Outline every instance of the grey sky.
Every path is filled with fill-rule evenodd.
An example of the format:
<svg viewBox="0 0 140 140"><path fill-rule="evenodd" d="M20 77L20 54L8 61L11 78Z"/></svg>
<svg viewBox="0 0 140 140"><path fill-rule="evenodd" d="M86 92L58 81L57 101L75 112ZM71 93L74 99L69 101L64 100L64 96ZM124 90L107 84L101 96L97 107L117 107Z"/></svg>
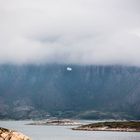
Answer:
<svg viewBox="0 0 140 140"><path fill-rule="evenodd" d="M89 64L112 64L135 65L140 65L140 0L0 0L0 63L16 63L20 64L27 63L51 63L55 62L60 63Z"/></svg>

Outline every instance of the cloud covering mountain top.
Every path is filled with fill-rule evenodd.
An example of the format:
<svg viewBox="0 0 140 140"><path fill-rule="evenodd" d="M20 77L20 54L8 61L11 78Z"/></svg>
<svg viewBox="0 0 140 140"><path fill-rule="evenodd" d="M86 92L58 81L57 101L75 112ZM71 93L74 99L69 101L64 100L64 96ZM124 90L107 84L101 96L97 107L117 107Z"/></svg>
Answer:
<svg viewBox="0 0 140 140"><path fill-rule="evenodd" d="M0 64L9 63L22 64L31 63L35 64L42 63L62 63L85 64L100 64L107 65L111 64L134 65L140 65L140 0L23 0L0 0Z"/></svg>

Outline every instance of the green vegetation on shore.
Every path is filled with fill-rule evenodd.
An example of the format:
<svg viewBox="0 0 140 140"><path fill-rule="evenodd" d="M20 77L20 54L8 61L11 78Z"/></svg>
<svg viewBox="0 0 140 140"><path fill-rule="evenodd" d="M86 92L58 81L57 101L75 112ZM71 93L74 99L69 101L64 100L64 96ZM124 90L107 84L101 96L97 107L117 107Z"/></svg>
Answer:
<svg viewBox="0 0 140 140"><path fill-rule="evenodd" d="M81 127L73 128L73 130L80 130L95 131L122 131L135 132L133 131L137 132L140 132L140 122L138 121L139 122L131 121L127 121L121 122L122 121L118 122L102 122L90 124L79 126Z"/></svg>

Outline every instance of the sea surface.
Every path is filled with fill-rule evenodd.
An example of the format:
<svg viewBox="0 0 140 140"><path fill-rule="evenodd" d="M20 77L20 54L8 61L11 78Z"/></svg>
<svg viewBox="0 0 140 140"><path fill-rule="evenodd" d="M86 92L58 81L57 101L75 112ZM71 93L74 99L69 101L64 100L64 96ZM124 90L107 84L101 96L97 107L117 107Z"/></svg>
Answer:
<svg viewBox="0 0 140 140"><path fill-rule="evenodd" d="M72 127L70 126L44 126L26 125L32 121L0 121L0 127L3 127L19 131L27 135L33 139L31 140L140 140L140 133L138 132L113 132L95 131L74 131L70 129Z"/></svg>

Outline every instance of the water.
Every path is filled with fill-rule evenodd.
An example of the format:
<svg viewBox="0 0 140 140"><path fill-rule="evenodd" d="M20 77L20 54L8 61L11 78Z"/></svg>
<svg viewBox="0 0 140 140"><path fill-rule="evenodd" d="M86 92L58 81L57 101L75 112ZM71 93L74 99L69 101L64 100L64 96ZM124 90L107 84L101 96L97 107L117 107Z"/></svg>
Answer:
<svg viewBox="0 0 140 140"><path fill-rule="evenodd" d="M27 135L33 139L31 140L140 140L140 133L138 132L113 132L95 131L74 131L70 129L72 127L66 126L42 126L24 125L31 122L29 121L0 121L0 127L3 127L16 130L21 132Z"/></svg>

